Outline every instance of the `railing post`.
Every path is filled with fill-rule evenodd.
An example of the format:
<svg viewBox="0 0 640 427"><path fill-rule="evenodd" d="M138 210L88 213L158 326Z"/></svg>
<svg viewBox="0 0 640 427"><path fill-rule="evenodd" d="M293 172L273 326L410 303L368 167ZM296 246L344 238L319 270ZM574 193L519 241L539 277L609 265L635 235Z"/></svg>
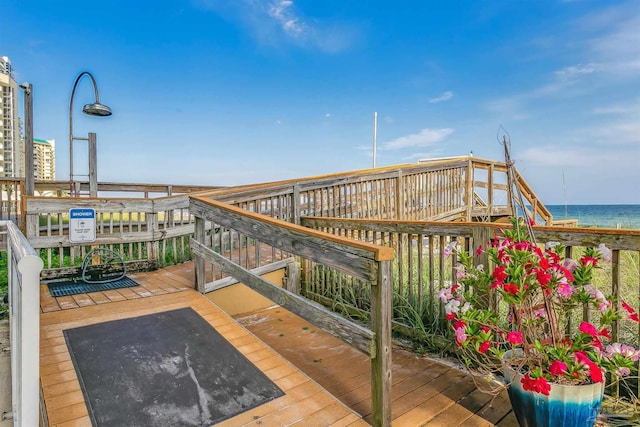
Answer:
<svg viewBox="0 0 640 427"><path fill-rule="evenodd" d="M467 165L466 182L465 184L466 188L466 205L467 203L466 220L467 222L471 222L471 212L473 207L474 193L473 183L474 175L474 169L473 162L470 157Z"/></svg>
<svg viewBox="0 0 640 427"><path fill-rule="evenodd" d="M294 184L292 194L293 221L293 224L300 225L300 188L298 184Z"/></svg>
<svg viewBox="0 0 640 427"><path fill-rule="evenodd" d="M377 281L371 285L371 327L375 335L375 357L371 360L372 424L377 427L391 425L391 380L392 370L391 325L392 310L391 273L391 261L378 261L378 268Z"/></svg>
<svg viewBox="0 0 640 427"><path fill-rule="evenodd" d="M156 240L156 235L160 235L160 232L158 224L158 215L156 211L155 205L152 201L152 211L146 214L146 223L147 231L151 232L152 238L148 245L148 261L156 261L157 265L160 265L159 260L159 240Z"/></svg>
<svg viewBox="0 0 640 427"><path fill-rule="evenodd" d="M196 290L204 295L205 291L205 261L201 256L195 255L194 259L195 271L195 276ZM195 216L194 233L194 239L200 243L206 246L205 237L205 219L200 217Z"/></svg>
<svg viewBox="0 0 640 427"><path fill-rule="evenodd" d="M489 256L485 249L478 255L477 250L480 245L484 245L492 238L491 234L492 228L484 226L473 227L472 235L473 241L472 253L474 253L475 261L474 265L483 265L486 272L490 267L489 262ZM489 307L490 302L488 293L484 295L478 295L478 298L485 307Z"/></svg>
<svg viewBox="0 0 640 427"><path fill-rule="evenodd" d="M612 265L611 290L614 301L616 311L620 310L620 267L619 263L620 255L620 251L617 249L612 250L612 255L611 259ZM619 335L619 320L614 320L612 324L612 329L611 334L612 338L612 342L617 342Z"/></svg>
<svg viewBox="0 0 640 427"><path fill-rule="evenodd" d="M396 208L396 220L404 220L404 184L403 173L402 169L398 170L398 175L396 179L396 196L395 200Z"/></svg>

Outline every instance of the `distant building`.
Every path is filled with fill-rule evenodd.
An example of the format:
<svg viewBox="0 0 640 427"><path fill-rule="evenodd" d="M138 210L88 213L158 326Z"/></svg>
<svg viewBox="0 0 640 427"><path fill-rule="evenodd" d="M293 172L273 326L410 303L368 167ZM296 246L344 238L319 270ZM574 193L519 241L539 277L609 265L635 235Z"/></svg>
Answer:
<svg viewBox="0 0 640 427"><path fill-rule="evenodd" d="M34 137L34 179L37 181L42 180L51 181L55 180L55 140L49 140L35 139Z"/></svg>
<svg viewBox="0 0 640 427"><path fill-rule="evenodd" d="M14 79L13 70L11 63L8 57L4 56L0 58L0 176L9 176L7 177L19 176L22 168L23 160L20 154L24 152L24 147L20 132L20 123L18 113L18 87L17 83Z"/></svg>

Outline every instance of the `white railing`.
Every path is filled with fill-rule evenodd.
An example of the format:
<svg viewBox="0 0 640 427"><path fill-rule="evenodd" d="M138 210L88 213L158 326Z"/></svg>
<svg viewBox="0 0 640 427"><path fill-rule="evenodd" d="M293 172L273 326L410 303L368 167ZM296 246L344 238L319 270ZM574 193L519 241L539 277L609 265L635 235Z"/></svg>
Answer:
<svg viewBox="0 0 640 427"><path fill-rule="evenodd" d="M39 425L39 342L40 336L39 313L39 294L40 276L43 266L43 262L15 224L9 221L0 221L0 232L6 236L4 240L8 259L8 282L10 305L11 370L12 378L12 407L13 425L17 427L22 426L27 427Z"/></svg>

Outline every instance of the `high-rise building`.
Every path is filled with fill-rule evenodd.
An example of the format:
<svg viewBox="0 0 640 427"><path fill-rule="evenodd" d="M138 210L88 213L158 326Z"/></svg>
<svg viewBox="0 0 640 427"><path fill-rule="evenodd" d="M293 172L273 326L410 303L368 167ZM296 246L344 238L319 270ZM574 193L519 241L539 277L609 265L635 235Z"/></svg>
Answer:
<svg viewBox="0 0 640 427"><path fill-rule="evenodd" d="M0 176L6 176L13 177L20 172L20 166L22 158L19 154L24 151L22 140L20 133L20 125L18 113L18 87L17 83L14 79L13 69L10 61L8 57L4 56L0 58Z"/></svg>
<svg viewBox="0 0 640 427"><path fill-rule="evenodd" d="M35 181L42 180L52 181L55 180L55 140L49 140L35 139L34 137L34 177Z"/></svg>

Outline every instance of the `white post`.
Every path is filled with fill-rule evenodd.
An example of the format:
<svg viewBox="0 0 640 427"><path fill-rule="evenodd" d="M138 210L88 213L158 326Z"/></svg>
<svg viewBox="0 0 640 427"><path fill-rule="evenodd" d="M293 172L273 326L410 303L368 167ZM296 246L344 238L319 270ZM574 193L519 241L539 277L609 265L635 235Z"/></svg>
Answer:
<svg viewBox="0 0 640 427"><path fill-rule="evenodd" d="M374 118L373 139L373 168L376 168L376 162L377 142L377 112L374 112Z"/></svg>
<svg viewBox="0 0 640 427"><path fill-rule="evenodd" d="M39 426L40 412L39 413L40 391L39 375L40 353L39 345L40 335L40 309L39 305L40 295L40 273L43 267L43 262L31 247L26 239L15 225L4 221L8 237L7 241L8 273L10 293L11 340L12 405L14 426L19 427Z"/></svg>

